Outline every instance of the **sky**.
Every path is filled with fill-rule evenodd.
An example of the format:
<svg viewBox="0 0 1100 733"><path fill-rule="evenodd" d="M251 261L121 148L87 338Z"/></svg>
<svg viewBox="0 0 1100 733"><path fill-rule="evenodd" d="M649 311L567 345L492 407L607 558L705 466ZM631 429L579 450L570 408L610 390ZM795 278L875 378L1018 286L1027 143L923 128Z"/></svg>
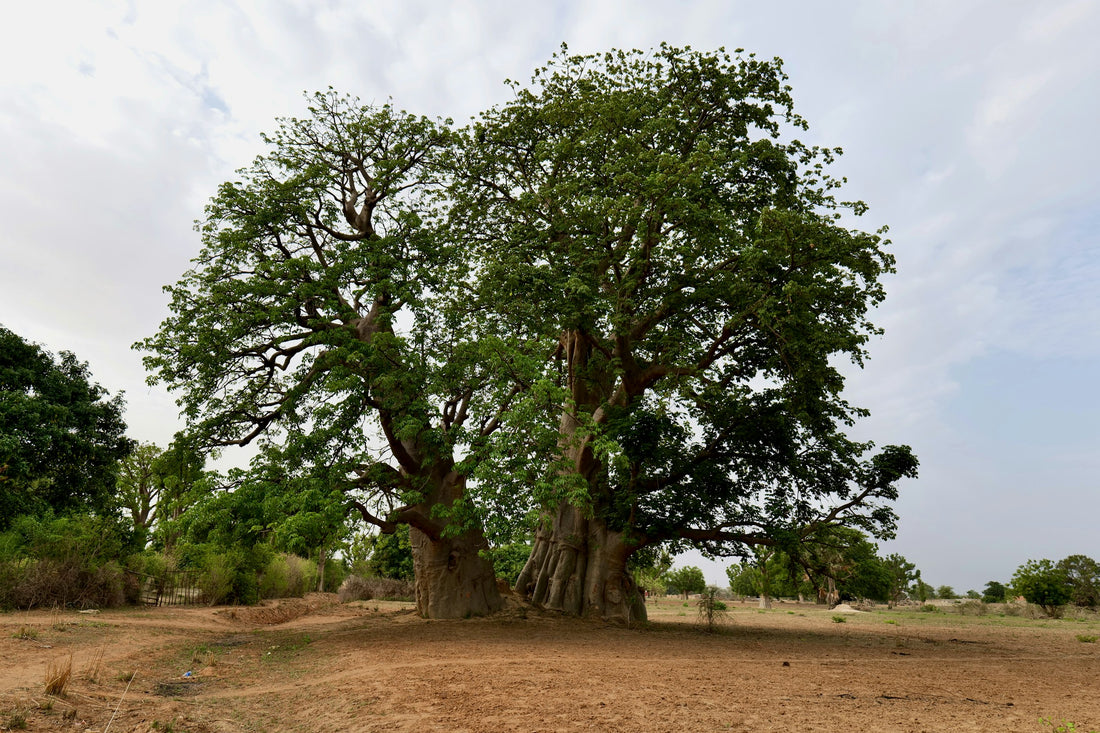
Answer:
<svg viewBox="0 0 1100 733"><path fill-rule="evenodd" d="M833 172L848 178L845 197L870 204L860 229L888 226L897 268L874 320L887 332L871 344L867 367L849 372L848 398L873 414L856 428L856 437L912 446L921 461L921 478L902 484L897 538L880 545L917 563L926 582L962 591L1005 580L1026 560L1082 553L1100 560L1100 152L1095 131L1100 110L1100 4L1088 0L915 0L892 2L615 1L365 0L147 1L63 0L9 8L0 35L0 324L52 351L69 350L88 362L95 380L112 392L125 391L130 437L165 445L182 426L171 394L146 384L141 355L129 346L155 332L168 311L163 286L179 279L200 247L193 225L216 187L263 150L259 134L274 129L276 117L305 114L304 93L332 87L362 99L461 122L508 97L504 79L525 80L565 42L573 53L671 45L739 49L784 59L798 110L812 126L804 141L845 149ZM710 582L725 586L724 562L689 555L679 562L703 566Z"/></svg>

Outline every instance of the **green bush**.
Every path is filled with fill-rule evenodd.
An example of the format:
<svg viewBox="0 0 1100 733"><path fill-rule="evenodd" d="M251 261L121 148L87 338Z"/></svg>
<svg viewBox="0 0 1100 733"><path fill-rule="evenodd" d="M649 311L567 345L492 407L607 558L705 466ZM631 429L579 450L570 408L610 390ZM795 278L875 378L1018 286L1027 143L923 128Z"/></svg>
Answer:
<svg viewBox="0 0 1100 733"><path fill-rule="evenodd" d="M66 517L19 517L13 520L9 530L0 535L0 608L67 607L113 607L122 605L135 593L126 584L121 564L129 550L128 536L115 520L86 516Z"/></svg>

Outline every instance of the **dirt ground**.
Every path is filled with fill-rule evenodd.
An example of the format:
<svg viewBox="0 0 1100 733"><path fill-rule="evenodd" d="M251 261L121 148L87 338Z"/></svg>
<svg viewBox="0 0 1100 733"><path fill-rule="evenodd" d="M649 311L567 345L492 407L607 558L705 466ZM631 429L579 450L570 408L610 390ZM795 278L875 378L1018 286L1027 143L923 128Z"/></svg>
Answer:
<svg viewBox="0 0 1100 733"><path fill-rule="evenodd" d="M700 631L695 607L671 598L650 604L651 623L635 630L514 609L491 619L424 621L406 604L382 602L337 603L334 596L316 596L257 608L130 609L86 615L71 611L0 613L0 730L61 731L774 731L1049 731L1064 723L1083 731L1100 729L1100 625L1096 616L1058 620L880 610L845 615L810 605L780 604L768 612L734 604L717 634ZM45 695L44 682L49 665L64 667L71 660L72 675L63 696Z"/></svg>

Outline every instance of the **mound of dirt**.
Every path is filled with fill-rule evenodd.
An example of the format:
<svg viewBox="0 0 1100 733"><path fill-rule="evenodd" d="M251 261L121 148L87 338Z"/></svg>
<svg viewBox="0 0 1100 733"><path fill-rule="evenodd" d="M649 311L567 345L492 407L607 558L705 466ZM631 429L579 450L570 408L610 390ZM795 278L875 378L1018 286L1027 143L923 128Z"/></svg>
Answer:
<svg viewBox="0 0 1100 733"><path fill-rule="evenodd" d="M851 605L844 603L846 604L839 604L832 609L833 612L856 614L864 612L852 607Z"/></svg>
<svg viewBox="0 0 1100 733"><path fill-rule="evenodd" d="M331 593L311 593L302 598L290 598L265 601L258 606L229 608L217 612L218 614L234 620L249 624L272 625L285 623L339 604L338 595Z"/></svg>

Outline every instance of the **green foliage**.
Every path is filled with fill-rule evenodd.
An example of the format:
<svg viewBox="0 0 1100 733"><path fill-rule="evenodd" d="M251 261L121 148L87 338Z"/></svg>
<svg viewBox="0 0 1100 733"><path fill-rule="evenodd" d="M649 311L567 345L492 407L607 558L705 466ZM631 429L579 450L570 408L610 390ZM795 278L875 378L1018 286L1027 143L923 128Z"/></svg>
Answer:
<svg viewBox="0 0 1100 733"><path fill-rule="evenodd" d="M883 561L888 576L888 600L896 604L905 598L915 594L916 590L914 584L920 580L920 572L913 563L909 562L902 556L898 554L889 554Z"/></svg>
<svg viewBox="0 0 1100 733"><path fill-rule="evenodd" d="M990 581L986 583L982 593L981 600L986 603L1002 603L1006 601L1007 588L1002 583L995 581Z"/></svg>
<svg viewBox="0 0 1100 733"><path fill-rule="evenodd" d="M379 577L406 580L412 580L414 576L414 567L408 526L398 526L392 534L359 534L353 540L349 549L351 573L365 577Z"/></svg>
<svg viewBox="0 0 1100 733"><path fill-rule="evenodd" d="M872 446L849 441L836 427L861 414L838 398L844 380L836 365L846 357L860 362L868 336L878 332L866 317L885 294L879 279L894 267L880 237L839 226L842 211L862 213L864 205L839 203L831 193L841 184L824 171L838 152L781 140L784 126L806 124L794 113L781 62L663 46L651 51L616 51L588 56L556 55L527 85L513 84L513 101L487 112L462 138L452 214L454 230L471 242L482 264L480 286L501 322L561 342L564 355L557 381L566 389L567 418L556 441L529 441L523 450L498 453L528 457L540 447L564 458L584 448L585 462L542 460L541 480L513 480L513 470L485 476L487 485L506 484L508 493L534 487L533 502L544 507L567 501L617 530L655 542L686 539L718 554L738 553L771 533L795 531L823 518L822 503L857 496L829 519L887 537L892 530L896 481L915 474L916 461L907 447L890 447L868 458Z"/></svg>
<svg viewBox="0 0 1100 733"><path fill-rule="evenodd" d="M1037 561L1030 560L1017 569L1013 576L1011 583L1013 590L1029 602L1040 606L1048 616L1057 617L1061 615L1062 607L1070 601L1072 590L1066 570L1050 561L1045 559Z"/></svg>
<svg viewBox="0 0 1100 733"><path fill-rule="evenodd" d="M695 566L687 566L669 572L666 577L668 582L668 591L681 594L685 598L694 593L703 593L707 587L702 570Z"/></svg>
<svg viewBox="0 0 1100 733"><path fill-rule="evenodd" d="M936 597L942 599L954 599L958 597L952 586L946 585L942 585L936 588Z"/></svg>
<svg viewBox="0 0 1100 733"><path fill-rule="evenodd" d="M531 553L531 544L524 542L514 542L490 548L489 552L496 576L503 579L509 583L513 584L525 565Z"/></svg>
<svg viewBox="0 0 1100 733"><path fill-rule="evenodd" d="M115 518L74 515L55 518L48 515L40 518L25 516L17 518L6 532L0 533L0 608L27 608L56 606L107 607L122 605L128 597L121 563L132 550L132 537L125 526Z"/></svg>
<svg viewBox="0 0 1100 733"><path fill-rule="evenodd" d="M1100 565L1093 558L1078 554L1066 557L1058 563L1058 567L1065 575L1070 588L1070 597L1069 602L1080 607L1090 607L1094 608L1100 605Z"/></svg>
<svg viewBox="0 0 1100 733"><path fill-rule="evenodd" d="M718 630L718 626L725 617L727 610L726 604L717 598L717 587L709 586L702 591L698 606L700 622L705 630L712 633Z"/></svg>
<svg viewBox="0 0 1100 733"><path fill-rule="evenodd" d="M300 597L316 589L318 580L318 568L315 562L290 554L280 553L271 557L259 577L259 593L262 598Z"/></svg>
<svg viewBox="0 0 1100 733"><path fill-rule="evenodd" d="M90 511L102 514L111 513L118 461L130 453L134 445L125 435L122 395L111 398L103 388L92 382L88 366L64 350L57 357L0 326L0 530L6 529L17 516Z"/></svg>

